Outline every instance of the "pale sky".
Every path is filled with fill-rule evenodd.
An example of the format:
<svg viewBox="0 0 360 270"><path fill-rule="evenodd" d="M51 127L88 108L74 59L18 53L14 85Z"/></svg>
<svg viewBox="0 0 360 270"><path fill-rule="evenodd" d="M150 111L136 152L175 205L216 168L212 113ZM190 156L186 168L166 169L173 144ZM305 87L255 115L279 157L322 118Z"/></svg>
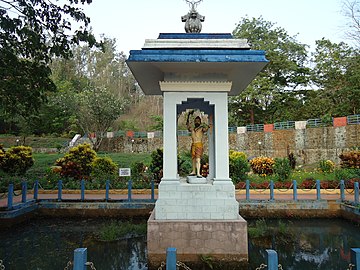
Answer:
<svg viewBox="0 0 360 270"><path fill-rule="evenodd" d="M342 0L255 0L251 1L235 0L204 0L199 4L197 9L201 15L205 16L202 33L231 33L240 19L248 14L249 18L262 16L265 20L270 21L283 28L292 36L298 34L298 41L311 46L312 50L315 46L315 41L324 37L334 42L346 41L344 35L346 27L346 19L342 12ZM131 49L140 49L144 44L145 39L156 39L159 33L185 33L184 25L181 21L181 16L187 14L190 6L183 0L93 0L93 3L84 7L84 11L91 19L91 25L96 36L104 34L108 37L117 39L117 49L128 55Z"/></svg>

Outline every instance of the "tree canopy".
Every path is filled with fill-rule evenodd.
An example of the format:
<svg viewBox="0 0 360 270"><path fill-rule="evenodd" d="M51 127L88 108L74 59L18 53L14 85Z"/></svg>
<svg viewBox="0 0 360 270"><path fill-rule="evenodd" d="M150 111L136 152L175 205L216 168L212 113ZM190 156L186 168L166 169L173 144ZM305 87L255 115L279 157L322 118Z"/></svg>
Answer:
<svg viewBox="0 0 360 270"><path fill-rule="evenodd" d="M68 0L64 5L57 5L47 0L0 0L0 87L1 113L6 116L13 115L20 115L26 118L39 108L41 103L46 100L47 92L55 91L56 87L50 78L51 71L49 64L54 56L67 58L72 55L71 46L86 41L90 46L98 45L95 38L88 29L90 21L78 5L91 3L91 0ZM72 23L76 21L77 29L73 30Z"/></svg>

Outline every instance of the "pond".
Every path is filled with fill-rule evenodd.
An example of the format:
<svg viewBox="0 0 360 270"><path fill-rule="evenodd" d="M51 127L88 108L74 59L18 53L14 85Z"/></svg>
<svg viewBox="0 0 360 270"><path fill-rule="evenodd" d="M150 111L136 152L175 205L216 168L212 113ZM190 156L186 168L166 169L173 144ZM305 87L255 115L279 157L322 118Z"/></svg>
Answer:
<svg viewBox="0 0 360 270"><path fill-rule="evenodd" d="M142 237L112 242L102 242L95 239L94 235L108 220L95 219L79 220L53 219L33 219L25 224L0 232L0 257L4 262L6 270L15 269L21 270L28 269L46 270L51 269L63 269L72 258L74 249L81 247L88 247L88 261L93 261L97 270L124 269L135 270L146 269L146 238ZM271 248L277 251L279 256L279 263L286 269L346 269L349 263L351 247L360 247L360 227L344 220L315 219L317 220L283 220L249 221L249 249L250 269L254 269L266 261L266 254L265 249Z"/></svg>

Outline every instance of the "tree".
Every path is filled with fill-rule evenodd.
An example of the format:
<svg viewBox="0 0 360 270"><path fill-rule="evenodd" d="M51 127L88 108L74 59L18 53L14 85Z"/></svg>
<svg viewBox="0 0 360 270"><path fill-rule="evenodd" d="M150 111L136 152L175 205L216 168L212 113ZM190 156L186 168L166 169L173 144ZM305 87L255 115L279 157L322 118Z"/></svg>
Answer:
<svg viewBox="0 0 360 270"><path fill-rule="evenodd" d="M265 50L267 59L271 61L264 70L260 72L253 82L237 97L230 99L230 122L234 121L235 125L242 121L254 123L258 119L262 119L262 121L273 121L272 113L269 109L272 102L286 90L296 90L300 87L308 86L310 76L310 69L306 66L307 60L307 45L301 44L296 40L296 36L292 37L282 27L275 27L275 24L264 20L262 17L249 19L245 17L239 23L233 32L234 37L248 39L255 50ZM239 122L239 115L247 115L249 119L240 118Z"/></svg>
<svg viewBox="0 0 360 270"><path fill-rule="evenodd" d="M77 118L77 123L84 133L90 135L91 133L95 133L96 137L88 136L91 142L94 150L98 150L106 133L113 123L120 115L124 108L124 101L116 96L104 87L96 87L90 86L90 87L76 96L77 97L76 102L72 104L73 112Z"/></svg>
<svg viewBox="0 0 360 270"><path fill-rule="evenodd" d="M360 1L358 0L343 0L343 6L344 4L343 10L345 15L349 20L348 24L349 30L346 31L346 35L352 40L355 41L356 45L360 48Z"/></svg>
<svg viewBox="0 0 360 270"><path fill-rule="evenodd" d="M319 98L329 101L325 104L327 111L327 113L333 116L341 116L358 113L360 104L359 98L360 92L360 52L343 42L337 43L332 43L330 40L323 39L316 41L316 49L313 55L313 61L315 65L313 71L313 80L319 88Z"/></svg>
<svg viewBox="0 0 360 270"><path fill-rule="evenodd" d="M25 122L34 113L47 98L47 93L57 89L50 78L51 71L49 65L53 56L66 58L71 56L71 45L78 44L83 41L87 42L89 46L98 45L94 37L87 29L90 21L78 6L80 4L91 3L91 0L69 0L61 6L55 4L48 0L0 0L0 101L1 112L5 117L20 116ZM71 21L77 21L78 29L72 32Z"/></svg>

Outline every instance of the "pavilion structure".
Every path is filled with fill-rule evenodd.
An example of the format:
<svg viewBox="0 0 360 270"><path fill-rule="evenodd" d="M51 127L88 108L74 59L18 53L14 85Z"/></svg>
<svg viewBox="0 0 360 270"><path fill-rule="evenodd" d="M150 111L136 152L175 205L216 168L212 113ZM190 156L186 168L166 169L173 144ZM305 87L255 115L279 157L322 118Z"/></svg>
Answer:
<svg viewBox="0 0 360 270"><path fill-rule="evenodd" d="M229 176L228 110L228 96L239 95L268 63L264 51L252 50L246 40L233 38L232 34L170 33L159 34L158 39L147 39L142 50L131 50L127 63L143 91L147 95L162 95L164 99L163 155L163 177L158 188L158 198L154 209L148 221L148 259L150 269L156 269L165 258L167 247L176 247L178 259L185 262L197 262L201 255L210 255L215 259L224 261L246 262L248 258L247 223L239 214L239 207L235 197L235 187ZM177 116L190 109L197 109L208 116L211 126L207 134L208 139L209 173L204 184L192 184L179 176L177 160Z"/></svg>

